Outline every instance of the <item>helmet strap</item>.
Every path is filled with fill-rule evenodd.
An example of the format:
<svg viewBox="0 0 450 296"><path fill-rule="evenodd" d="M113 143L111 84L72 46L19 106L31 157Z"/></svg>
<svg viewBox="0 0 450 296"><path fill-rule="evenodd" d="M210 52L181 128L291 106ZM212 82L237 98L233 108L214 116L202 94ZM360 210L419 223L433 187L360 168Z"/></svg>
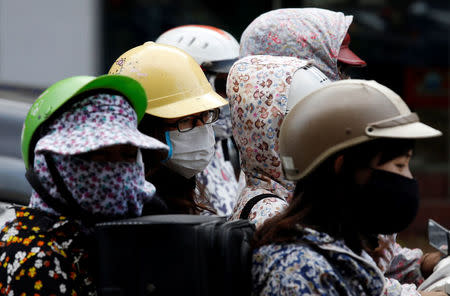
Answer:
<svg viewBox="0 0 450 296"><path fill-rule="evenodd" d="M36 173L33 169L28 169L25 174L26 178L32 187L38 194L39 196L47 205L61 213L63 213L67 212L68 208L68 206L59 200L53 198L43 186L39 179L38 175Z"/></svg>
<svg viewBox="0 0 450 296"><path fill-rule="evenodd" d="M94 225L97 219L94 215L81 208L67 187L56 167L54 160L49 153L45 153L44 156L51 176L55 184L60 195L66 202L65 204L59 200L52 197L42 184L36 172L31 168L26 171L26 177L29 183L47 205L54 209L62 215L76 219L78 219L89 225Z"/></svg>

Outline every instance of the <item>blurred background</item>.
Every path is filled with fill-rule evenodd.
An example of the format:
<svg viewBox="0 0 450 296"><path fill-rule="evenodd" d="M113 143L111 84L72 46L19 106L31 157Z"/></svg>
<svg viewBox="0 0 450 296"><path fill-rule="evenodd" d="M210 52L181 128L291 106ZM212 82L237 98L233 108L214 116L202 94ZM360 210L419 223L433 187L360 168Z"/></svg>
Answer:
<svg viewBox="0 0 450 296"><path fill-rule="evenodd" d="M293 7L320 7L353 15L354 19L349 31L352 39L350 48L367 62L368 66L362 69L356 69L350 74L354 78L373 79L389 87L401 95L413 110L417 112L423 121L444 132L444 137L418 142L412 166L413 172L420 183L421 203L420 212L414 223L399 236L400 240L410 247L418 246L427 249L426 236L426 221L431 217L446 227L450 228L450 208L449 157L450 153L449 88L450 75L449 66L450 0L300 0L234 0L218 1L196 0L88 0L66 1L51 0L29 1L0 0L0 198L7 196L13 200L30 191L27 184L11 177L15 174L21 179L23 167L20 157L20 129L29 106L42 90L58 80L75 75L96 75L106 73L116 58L128 49L157 38L163 32L173 27L188 24L199 24L212 25L228 31L238 40L249 23L262 13L273 9Z"/></svg>

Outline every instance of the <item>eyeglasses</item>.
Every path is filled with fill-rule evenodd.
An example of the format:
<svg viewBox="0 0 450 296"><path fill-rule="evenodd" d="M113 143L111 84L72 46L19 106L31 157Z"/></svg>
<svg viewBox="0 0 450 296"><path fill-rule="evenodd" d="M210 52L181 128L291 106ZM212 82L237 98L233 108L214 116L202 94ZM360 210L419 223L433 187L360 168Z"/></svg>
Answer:
<svg viewBox="0 0 450 296"><path fill-rule="evenodd" d="M182 118L178 120L174 123L166 123L167 126L177 127L178 131L181 132L187 132L195 128L198 120L204 124L209 124L214 122L218 119L220 112L219 108L215 108L217 109L213 109L202 112L198 115L190 115Z"/></svg>

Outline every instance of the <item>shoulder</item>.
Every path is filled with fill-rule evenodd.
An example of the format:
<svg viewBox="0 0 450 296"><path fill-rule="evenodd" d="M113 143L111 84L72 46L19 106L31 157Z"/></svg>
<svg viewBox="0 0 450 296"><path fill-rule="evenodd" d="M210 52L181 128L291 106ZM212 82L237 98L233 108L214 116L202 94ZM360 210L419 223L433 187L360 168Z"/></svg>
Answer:
<svg viewBox="0 0 450 296"><path fill-rule="evenodd" d="M268 197L261 200L254 205L250 212L249 217L249 221L255 224L257 228L261 226L266 220L281 213L288 205L285 199L281 198L273 197ZM253 198L261 194L268 193L270 192L263 190L255 192L253 191L249 191L246 187L241 194L233 211L232 215L231 220L239 219L242 211L247 203Z"/></svg>
<svg viewBox="0 0 450 296"><path fill-rule="evenodd" d="M398 281L394 279L386 278L385 281L385 287L384 294L382 295L389 296L398 296L402 295L415 296L421 296L421 295L417 289L416 285L412 284L402 284Z"/></svg>
<svg viewBox="0 0 450 296"><path fill-rule="evenodd" d="M333 269L326 259L320 254L307 245L297 244L275 244L264 246L254 251L252 273L254 286L254 290L258 291L265 295L282 295L310 293L316 293L326 295L333 292L325 290L322 286L322 281L323 275L328 275L333 273Z"/></svg>
<svg viewBox="0 0 450 296"><path fill-rule="evenodd" d="M249 216L249 220L255 224L257 228L261 226L266 220L275 216L279 214L288 207L288 203L283 199L278 198L274 197L268 197L263 199L257 203L255 205L250 212Z"/></svg>
<svg viewBox="0 0 450 296"><path fill-rule="evenodd" d="M42 295L53 293L64 295L78 291L79 286L77 277L82 277L77 263L84 255L84 250L77 247L78 232L74 228L69 221L55 217L48 218L44 215L36 215L32 210L17 211L18 217L0 231L0 243L2 247L0 253L0 285L17 293L21 292Z"/></svg>
<svg viewBox="0 0 450 296"><path fill-rule="evenodd" d="M5 247L30 249L34 247L39 247L39 249L44 249L50 248L55 244L63 244L64 240L72 242L80 233L80 225L61 216L60 217L47 214L38 210L24 207L16 210L16 218L4 226L0 232L0 243ZM71 245L65 243L63 249L67 248Z"/></svg>
<svg viewBox="0 0 450 296"><path fill-rule="evenodd" d="M261 247L255 250L253 256L253 261L255 265L264 264L266 268L275 268L279 270L283 270L286 269L288 273L292 272L296 272L299 270L292 270L288 267L295 266L301 267L302 272L311 269L319 270L321 271L332 270L331 266L323 255L314 250L310 246L303 244L291 243L289 244L273 244Z"/></svg>

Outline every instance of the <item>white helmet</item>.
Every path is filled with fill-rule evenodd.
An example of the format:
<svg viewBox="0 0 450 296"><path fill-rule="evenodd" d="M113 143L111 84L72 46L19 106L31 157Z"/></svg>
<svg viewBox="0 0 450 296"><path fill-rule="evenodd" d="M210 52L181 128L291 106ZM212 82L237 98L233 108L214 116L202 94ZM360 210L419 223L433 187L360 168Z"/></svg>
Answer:
<svg viewBox="0 0 450 296"><path fill-rule="evenodd" d="M318 69L310 63L305 61L305 65L297 70L294 74L291 81L291 85L289 90L287 102L287 113L302 99L314 91L327 85L332 82Z"/></svg>
<svg viewBox="0 0 450 296"><path fill-rule="evenodd" d="M156 43L171 45L176 47L185 51L195 59L197 63L201 65L203 69L219 73L228 73L229 69L239 56L239 44L233 36L226 32L213 26L197 25L186 25L173 28L167 31L157 38Z"/></svg>

